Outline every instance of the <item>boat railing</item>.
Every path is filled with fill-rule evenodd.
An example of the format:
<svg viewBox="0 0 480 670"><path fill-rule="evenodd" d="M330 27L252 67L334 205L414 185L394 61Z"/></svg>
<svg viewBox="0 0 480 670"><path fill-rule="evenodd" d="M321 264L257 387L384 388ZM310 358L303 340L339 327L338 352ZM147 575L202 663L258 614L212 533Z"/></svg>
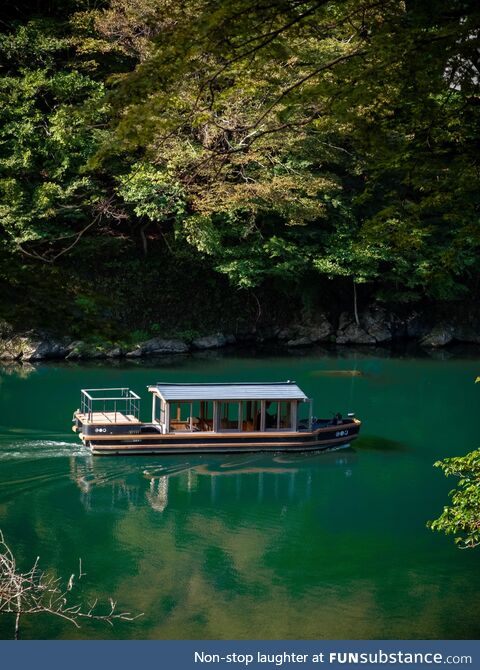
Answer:
<svg viewBox="0 0 480 670"><path fill-rule="evenodd" d="M82 389L80 411L91 422L95 413L113 413L115 422L118 416L123 414L127 418L132 418L139 420L141 397L127 387Z"/></svg>

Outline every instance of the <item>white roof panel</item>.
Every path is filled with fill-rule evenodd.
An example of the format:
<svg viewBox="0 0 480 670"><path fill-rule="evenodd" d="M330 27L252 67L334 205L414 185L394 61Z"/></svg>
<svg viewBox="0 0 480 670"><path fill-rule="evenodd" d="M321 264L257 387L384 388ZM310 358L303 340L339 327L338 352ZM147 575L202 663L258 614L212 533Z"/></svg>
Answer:
<svg viewBox="0 0 480 670"><path fill-rule="evenodd" d="M185 400L307 400L308 398L295 382L289 381L285 382L257 383L195 383L191 384L181 383L158 383L148 388L151 392L157 391L166 401Z"/></svg>

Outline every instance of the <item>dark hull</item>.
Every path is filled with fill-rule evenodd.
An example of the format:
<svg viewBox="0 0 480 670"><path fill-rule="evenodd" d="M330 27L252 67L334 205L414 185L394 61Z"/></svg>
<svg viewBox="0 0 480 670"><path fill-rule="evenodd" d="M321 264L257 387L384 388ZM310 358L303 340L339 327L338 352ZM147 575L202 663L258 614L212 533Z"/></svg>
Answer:
<svg viewBox="0 0 480 670"><path fill-rule="evenodd" d="M357 437L361 423L357 420L344 422L338 425L330 425L311 431L304 431L276 433L272 432L238 433L208 433L196 432L185 434L161 434L153 424L141 424L133 428L116 425L86 425L78 426L82 440L91 450L93 454L101 455L140 454L159 455L201 453L238 453L261 452L299 452L346 447Z"/></svg>

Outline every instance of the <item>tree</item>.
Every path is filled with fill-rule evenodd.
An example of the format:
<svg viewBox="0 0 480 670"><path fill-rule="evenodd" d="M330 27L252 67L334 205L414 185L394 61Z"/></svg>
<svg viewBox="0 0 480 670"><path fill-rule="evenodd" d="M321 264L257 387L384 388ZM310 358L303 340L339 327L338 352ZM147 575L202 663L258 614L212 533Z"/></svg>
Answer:
<svg viewBox="0 0 480 670"><path fill-rule="evenodd" d="M480 450L476 450L464 456L447 458L434 464L436 467L440 467L447 476L453 475L459 478L456 488L450 492L452 504L445 507L442 513L438 519L428 522L428 526L433 530L444 532L455 536L455 542L459 548L474 548L480 544Z"/></svg>
<svg viewBox="0 0 480 670"><path fill-rule="evenodd" d="M4 72L1 83L0 96L2 103L0 141L0 183L2 228L4 243L14 252L51 260L61 250L69 247L76 237L91 221L105 197L105 190L100 180L83 170L88 158L97 148L105 120L104 85L78 64L72 66L75 50L67 25L55 20L35 19L0 36L0 56Z"/></svg>
<svg viewBox="0 0 480 670"><path fill-rule="evenodd" d="M377 279L377 297L403 302L424 297L447 299L460 296L473 270L480 243L477 157L473 138L478 136L479 80L475 65L478 46L478 9L473 2L404 3L394 0L352 2L283 0L275 4L246 0L227 6L220 0L190 0L180 5L164 0L116 0L96 19L99 32L128 53L137 48L141 61L136 69L120 79L111 100L116 110L116 143L125 150L139 150L163 172L168 168L176 183L182 184L188 204L178 232L200 251L218 256L218 270L227 273L237 285L251 285L285 271L303 275L313 269L329 276L345 276L356 284ZM132 25L141 26L141 43L132 38ZM342 201L343 207L333 212L333 202Z"/></svg>
<svg viewBox="0 0 480 670"><path fill-rule="evenodd" d="M372 298L392 303L457 299L479 286L476 278L480 243L477 137L480 127L478 59L480 11L473 0L406 2L399 0L240 0L230 4L220 0L107 0L93 5L86 0L49 0L42 11L38 2L26 2L24 15L10 7L0 31L0 59L3 73L0 88L0 281L26 297L40 274L49 274L48 284L66 287L67 304L97 305L97 286L84 296L85 283L76 274L88 258L94 268L119 253L144 255L155 243L158 256L188 251L194 264L216 268L236 287L251 289L282 284L292 296L306 285L341 304L345 292L358 313L357 303Z"/></svg>
<svg viewBox="0 0 480 670"><path fill-rule="evenodd" d="M97 605L97 600L87 606L73 601L73 591L76 581L81 579L84 575L80 560L78 576L71 575L67 584L63 585L60 579L40 569L38 556L32 567L23 573L18 569L14 555L6 543L2 532L0 530L0 614L9 614L14 616L14 639L19 639L21 619L26 616L41 614L47 614L67 620L78 628L82 619L94 620L107 622L111 625L117 620L132 621L142 615L133 615L128 612L119 612L116 608L116 603L111 599L105 613L101 613Z"/></svg>

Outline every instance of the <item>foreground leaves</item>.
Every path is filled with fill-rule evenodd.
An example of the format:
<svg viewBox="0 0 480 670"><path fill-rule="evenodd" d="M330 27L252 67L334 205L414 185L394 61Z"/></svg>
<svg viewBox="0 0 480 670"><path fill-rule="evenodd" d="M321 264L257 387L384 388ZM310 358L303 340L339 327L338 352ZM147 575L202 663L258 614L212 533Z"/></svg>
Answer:
<svg viewBox="0 0 480 670"><path fill-rule="evenodd" d="M455 542L459 548L474 548L480 544L480 450L476 450L462 457L451 457L435 463L435 467L441 468L447 477L451 475L459 478L456 488L450 492L451 500L451 505L445 506L443 512L438 519L429 522L428 525L432 530L441 531L455 536Z"/></svg>

